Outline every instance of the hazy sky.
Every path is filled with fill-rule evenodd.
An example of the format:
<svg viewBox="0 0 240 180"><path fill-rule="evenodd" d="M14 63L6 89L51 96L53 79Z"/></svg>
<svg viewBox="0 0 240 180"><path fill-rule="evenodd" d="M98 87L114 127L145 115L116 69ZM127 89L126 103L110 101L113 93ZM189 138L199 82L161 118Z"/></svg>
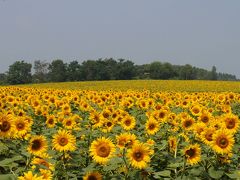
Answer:
<svg viewBox="0 0 240 180"><path fill-rule="evenodd" d="M189 63L195 66L211 69L214 64L218 71L235 74L240 79L240 0L197 0L199 1L190 0L84 0L0 0L0 72L5 72L8 68L8 66L17 60L24 60L28 62L32 62L38 59L50 61L59 58L69 62L75 60L81 61L88 59L104 58L108 57L129 59L138 64L148 63L156 60L165 61L175 64L184 64Z"/></svg>

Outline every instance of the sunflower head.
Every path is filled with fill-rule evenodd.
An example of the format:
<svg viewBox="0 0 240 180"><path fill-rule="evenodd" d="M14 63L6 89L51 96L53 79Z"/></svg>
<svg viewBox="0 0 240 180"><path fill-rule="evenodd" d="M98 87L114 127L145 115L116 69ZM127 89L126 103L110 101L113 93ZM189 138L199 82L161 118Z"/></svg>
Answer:
<svg viewBox="0 0 240 180"><path fill-rule="evenodd" d="M199 162L201 158L201 149L199 145L200 144L193 144L195 145L191 145L185 148L184 150L184 154L186 158L188 164L189 163L191 165L193 165Z"/></svg>
<svg viewBox="0 0 240 180"><path fill-rule="evenodd" d="M32 154L36 155L40 155L45 152L46 152L48 146L47 145L47 141L45 137L41 135L37 136L33 136L30 140L28 148L28 151Z"/></svg>
<svg viewBox="0 0 240 180"><path fill-rule="evenodd" d="M213 135L212 140L213 138L211 145L213 150L220 154L224 154L231 153L233 145L234 145L235 141L233 135L233 134L228 131L224 129L221 129L219 130L215 133Z"/></svg>
<svg viewBox="0 0 240 180"><path fill-rule="evenodd" d="M52 144L53 142L53 148L56 149L56 150L61 152L62 151L74 151L76 148L76 137L68 132L69 131L63 130L59 130L53 137Z"/></svg>
<svg viewBox="0 0 240 180"><path fill-rule="evenodd" d="M102 175L98 172L88 172L83 178L83 180L102 180Z"/></svg>
<svg viewBox="0 0 240 180"><path fill-rule="evenodd" d="M147 167L149 162L150 162L150 156L153 152L152 151L149 147L150 146L143 144L145 143L137 143L133 145L131 149L128 150L127 155L128 158L131 165L135 168L142 169Z"/></svg>
<svg viewBox="0 0 240 180"><path fill-rule="evenodd" d="M15 131L14 130L14 123L13 116L11 115L1 114L0 117L0 137L3 137L8 138L13 137Z"/></svg>
<svg viewBox="0 0 240 180"><path fill-rule="evenodd" d="M93 141L90 147L90 154L97 163L102 164L106 164L109 160L112 156L113 157L115 150L115 146L110 139L104 138L106 137L102 137L95 140Z"/></svg>
<svg viewBox="0 0 240 180"><path fill-rule="evenodd" d="M159 129L159 122L157 122L154 118L150 118L146 123L145 127L148 134L152 135L156 133Z"/></svg>

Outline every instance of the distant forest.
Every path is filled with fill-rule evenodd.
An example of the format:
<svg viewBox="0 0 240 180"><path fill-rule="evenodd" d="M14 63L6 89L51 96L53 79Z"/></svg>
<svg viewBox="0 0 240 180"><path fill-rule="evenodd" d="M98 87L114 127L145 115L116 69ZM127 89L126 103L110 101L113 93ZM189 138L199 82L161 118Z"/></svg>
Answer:
<svg viewBox="0 0 240 180"><path fill-rule="evenodd" d="M166 80L170 79L177 80L226 80L233 81L237 80L236 76L231 74L217 72L217 68L213 65L210 71L202 68L195 67L189 64L183 65L173 65L167 62L155 61L149 64L137 65L133 62L129 60L121 59L116 60L112 58L106 58L108 59L89 60L83 61L81 64L77 61L73 61L69 63L65 63L64 61L59 59L49 62L41 60L36 60L33 64L22 61L17 61L11 65L6 73L0 73L0 83L3 84L12 84L10 85L19 84L36 83L57 82L80 81L107 80L120 80L143 79L159 79Z"/></svg>

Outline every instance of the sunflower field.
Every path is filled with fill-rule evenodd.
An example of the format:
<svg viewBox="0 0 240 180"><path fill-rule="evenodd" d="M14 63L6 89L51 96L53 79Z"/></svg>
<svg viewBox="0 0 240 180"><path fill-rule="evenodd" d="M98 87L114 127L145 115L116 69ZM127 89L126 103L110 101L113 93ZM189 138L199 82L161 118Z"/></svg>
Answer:
<svg viewBox="0 0 240 180"><path fill-rule="evenodd" d="M239 83L233 82L181 81L110 81L108 82L94 82L72 83L49 84L22 86L10 86L0 87L0 180L16 179L23 180L29 180L33 179L40 180L63 179L76 180L81 179L85 180L152 179L240 179L240 135L239 130L240 102Z"/></svg>

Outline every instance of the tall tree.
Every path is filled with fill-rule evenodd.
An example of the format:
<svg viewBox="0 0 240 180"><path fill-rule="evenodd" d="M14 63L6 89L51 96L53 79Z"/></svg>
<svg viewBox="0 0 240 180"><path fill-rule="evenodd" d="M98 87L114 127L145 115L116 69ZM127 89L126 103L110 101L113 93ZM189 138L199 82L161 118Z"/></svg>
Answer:
<svg viewBox="0 0 240 180"><path fill-rule="evenodd" d="M189 64L185 64L187 65L182 66L180 69L179 75L180 79L187 80L192 80L197 79L196 74L196 69Z"/></svg>
<svg viewBox="0 0 240 180"><path fill-rule="evenodd" d="M161 78L161 74L162 64L161 62L155 61L154 63L153 61L150 65L150 78L155 79L160 79Z"/></svg>
<svg viewBox="0 0 240 180"><path fill-rule="evenodd" d="M49 68L49 77L50 81L55 82L62 82L66 81L66 65L62 60L58 59L57 60L53 60L51 64L50 63L48 70Z"/></svg>
<svg viewBox="0 0 240 180"><path fill-rule="evenodd" d="M35 72L33 77L35 82L46 82L47 80L47 76L49 63L45 62L47 61L35 60L34 63L34 70Z"/></svg>
<svg viewBox="0 0 240 180"><path fill-rule="evenodd" d="M132 79L135 75L135 67L133 62L129 60L119 59L119 61L117 65L116 75L116 79L123 80Z"/></svg>
<svg viewBox="0 0 240 180"><path fill-rule="evenodd" d="M79 65L78 61L73 61L69 63L66 70L67 70L67 81L78 81L82 79L81 74L82 69L80 63Z"/></svg>
<svg viewBox="0 0 240 180"><path fill-rule="evenodd" d="M24 62L25 61L16 61L16 62L9 66L9 69L7 73L7 80L9 84L22 84L31 83L32 81L32 77L31 72L32 64Z"/></svg>
<svg viewBox="0 0 240 180"><path fill-rule="evenodd" d="M217 80L217 71L215 66L212 66L211 75L211 80Z"/></svg>
<svg viewBox="0 0 240 180"><path fill-rule="evenodd" d="M0 84L5 84L7 81L7 75L4 73L0 73Z"/></svg>

